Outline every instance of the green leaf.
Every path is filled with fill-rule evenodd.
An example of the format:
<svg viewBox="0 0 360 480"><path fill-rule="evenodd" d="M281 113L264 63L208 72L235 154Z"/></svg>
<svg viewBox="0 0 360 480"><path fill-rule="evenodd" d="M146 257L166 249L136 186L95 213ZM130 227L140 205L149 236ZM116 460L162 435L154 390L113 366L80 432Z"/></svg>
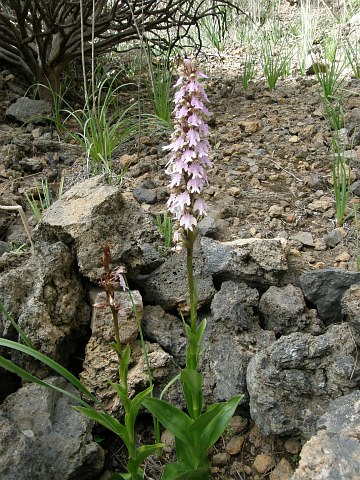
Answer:
<svg viewBox="0 0 360 480"><path fill-rule="evenodd" d="M129 458L129 463L132 462L132 464L138 467L142 464L145 459L153 453L163 448L165 444L159 443L155 443L157 444L147 445L143 445L137 449L136 454L136 458L134 459Z"/></svg>
<svg viewBox="0 0 360 480"><path fill-rule="evenodd" d="M108 382L114 389L120 398L123 404L126 413L127 412L131 409L130 408L131 402L129 396L128 398L128 393L126 387L125 389L122 385L115 383L114 383L110 380L108 380Z"/></svg>
<svg viewBox="0 0 360 480"><path fill-rule="evenodd" d="M131 355L131 350L129 344L127 344L121 355L121 360L119 368L119 374L121 379L124 383L125 384L127 379L128 369L129 364Z"/></svg>
<svg viewBox="0 0 360 480"><path fill-rule="evenodd" d="M194 447L191 439L188 434L188 428L194 422L190 417L180 410L164 401L154 398L147 397L143 400L143 404L160 422L166 429L173 433L176 438L178 438L186 444L188 444L190 449Z"/></svg>
<svg viewBox="0 0 360 480"><path fill-rule="evenodd" d="M204 318L199 325L196 331L196 334L200 343L203 334L206 328L206 319Z"/></svg>
<svg viewBox="0 0 360 480"><path fill-rule="evenodd" d="M198 372L194 370L189 369L185 369L181 371L181 376L180 378L183 383L183 389L186 402L189 414L191 418L196 419L201 413L203 403L202 380L202 375Z"/></svg>
<svg viewBox="0 0 360 480"><path fill-rule="evenodd" d="M77 378L61 365L45 355L29 347L7 339L0 338L0 346L7 347L27 354L47 365L71 383L81 392L88 397L98 405L105 412L105 408L93 394L87 390L87 389Z"/></svg>
<svg viewBox="0 0 360 480"><path fill-rule="evenodd" d="M0 309L6 317L8 321L9 321L19 334L26 346L35 350L36 350L34 346L30 340L25 333L17 323L7 311L2 303L0 301Z"/></svg>
<svg viewBox="0 0 360 480"><path fill-rule="evenodd" d="M78 396L70 392L45 381L41 380L27 372L23 369L4 357L0 356L0 367L1 367L11 372L16 374L25 380L59 392L74 400L74 401L87 407L89 405Z"/></svg>
<svg viewBox="0 0 360 480"><path fill-rule="evenodd" d="M202 442L202 453L206 453L215 443L224 431L225 430L235 411L239 402L243 396L237 396L222 404L220 404L222 408L218 410L216 407L216 415L212 418L204 429L201 436ZM214 409L211 409L211 411L206 413L212 414Z"/></svg>
<svg viewBox="0 0 360 480"><path fill-rule="evenodd" d="M99 412L90 407L75 406L75 409L83 413L89 417L102 425L109 430L113 432L117 435L123 440L126 445L128 444L128 433L124 425L123 425L117 420L113 417L107 413Z"/></svg>
<svg viewBox="0 0 360 480"><path fill-rule="evenodd" d="M209 480L210 471L209 466L203 466L197 469L193 469L187 465L179 463L166 464L161 480Z"/></svg>

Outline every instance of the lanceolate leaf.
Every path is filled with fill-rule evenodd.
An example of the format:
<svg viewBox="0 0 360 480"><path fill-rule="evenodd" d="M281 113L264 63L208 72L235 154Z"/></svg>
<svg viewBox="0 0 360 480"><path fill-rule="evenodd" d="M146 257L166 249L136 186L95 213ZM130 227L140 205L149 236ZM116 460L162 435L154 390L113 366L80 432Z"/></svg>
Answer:
<svg viewBox="0 0 360 480"><path fill-rule="evenodd" d="M203 431L202 438L203 453L207 452L215 443L224 431L229 422L233 415L240 400L241 400L242 396L237 396L223 404L221 409L217 413L209 422Z"/></svg>
<svg viewBox="0 0 360 480"><path fill-rule="evenodd" d="M41 380L27 372L23 369L4 357L0 356L0 367L1 367L9 371L18 375L25 380L59 392L65 395L81 405L88 406L88 404L84 401L79 396L45 381Z"/></svg>
<svg viewBox="0 0 360 480"><path fill-rule="evenodd" d="M164 447L164 444L160 443L155 443L157 444L149 445L144 445L138 448L136 454L137 452L136 458L135 460L131 459L130 458L129 463L133 461L135 466L136 464L138 468L148 456Z"/></svg>
<svg viewBox="0 0 360 480"><path fill-rule="evenodd" d="M209 480L209 467L204 466L198 469L193 469L188 466L181 463L177 463L173 464L166 464L163 475L161 480Z"/></svg>
<svg viewBox="0 0 360 480"><path fill-rule="evenodd" d="M199 372L190 369L186 369L181 372L181 380L183 383L183 389L186 402L189 414L190 414L191 418L196 419L201 413L203 403L202 382L202 376Z"/></svg>
<svg viewBox="0 0 360 480"><path fill-rule="evenodd" d="M75 409L83 413L92 419L99 423L109 430L110 430L120 437L126 445L128 442L128 434L126 428L119 422L115 418L108 414L102 412L98 412L91 407L87 407L77 406Z"/></svg>
<svg viewBox="0 0 360 480"><path fill-rule="evenodd" d="M0 346L4 346L27 354L47 365L71 383L81 392L88 397L93 401L100 406L101 409L105 411L105 408L91 392L89 392L83 384L72 374L65 368L58 363L53 360L45 355L29 347L7 339L0 338Z"/></svg>
<svg viewBox="0 0 360 480"><path fill-rule="evenodd" d="M143 404L160 422L165 428L174 434L174 436L190 446L188 448L194 448L187 432L188 428L193 422L191 418L179 409L159 399L146 397L143 401Z"/></svg>
<svg viewBox="0 0 360 480"><path fill-rule="evenodd" d="M34 345L32 343L25 333L21 328L6 310L2 303L0 301L0 309L13 326L19 334L25 344L26 345L30 348L35 349Z"/></svg>

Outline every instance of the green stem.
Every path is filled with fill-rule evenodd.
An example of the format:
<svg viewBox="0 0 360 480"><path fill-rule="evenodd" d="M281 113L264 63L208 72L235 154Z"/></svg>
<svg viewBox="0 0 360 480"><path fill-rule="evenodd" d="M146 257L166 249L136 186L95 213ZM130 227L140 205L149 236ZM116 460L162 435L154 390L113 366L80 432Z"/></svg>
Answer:
<svg viewBox="0 0 360 480"><path fill-rule="evenodd" d="M140 337L142 348L143 353L145 360L149 381L149 385L153 387L153 382L151 368L147 350L143 334L141 322L136 305L128 285L127 280L125 280L129 295L132 306L133 312L137 322ZM159 422L153 414L154 435L156 443L160 443L161 438L160 433L160 426ZM151 392L151 397L153 397L153 392Z"/></svg>
<svg viewBox="0 0 360 480"><path fill-rule="evenodd" d="M200 349L199 340L196 335L197 327L197 297L196 286L194 278L193 263L193 257L194 245L196 237L196 232L188 232L185 245L187 250L187 271L190 302L190 336L188 336L188 342L189 340L187 355L186 368L194 370L197 370L198 364L198 354Z"/></svg>

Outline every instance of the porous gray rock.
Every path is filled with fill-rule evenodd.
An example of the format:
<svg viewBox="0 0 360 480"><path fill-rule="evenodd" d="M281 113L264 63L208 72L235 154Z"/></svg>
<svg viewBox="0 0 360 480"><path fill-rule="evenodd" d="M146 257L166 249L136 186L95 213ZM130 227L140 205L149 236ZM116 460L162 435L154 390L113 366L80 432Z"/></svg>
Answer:
<svg viewBox="0 0 360 480"><path fill-rule="evenodd" d="M247 385L250 396L250 411L252 417L264 434L276 434L283 435L300 434L308 438L316 432L316 423L318 419L324 412L331 400L351 391L357 388L360 369L357 360L357 348L351 335L348 324L331 325L323 335L315 336L304 333L293 333L287 336L283 336L272 345L256 354L250 361L247 372Z"/></svg>
<svg viewBox="0 0 360 480"><path fill-rule="evenodd" d="M85 357L83 364L83 370L80 375L80 380L101 402L109 413L121 418L124 412L122 403L114 388L109 384L109 380L115 383L119 383L118 372L118 357L111 343L99 342L93 335L86 346ZM179 373L179 368L171 355L162 350L159 345L146 342L146 347L154 385L154 390L155 394L159 394L164 386ZM149 386L149 376L146 361L142 349L141 342L138 340L131 344L131 360L128 375L128 387L129 395L132 396ZM179 405L180 389L176 387L169 392L170 396L165 399L170 399L175 403Z"/></svg>
<svg viewBox="0 0 360 480"><path fill-rule="evenodd" d="M75 262L70 248L59 241L49 244L38 241L34 255L24 258L23 263L16 267L4 272L0 275L0 296L6 309L10 313L30 339L37 349L66 366L75 350L80 339L85 335L90 319L90 309L86 302L84 289L79 279ZM49 375L48 368L27 356L21 356L13 351L2 350L3 354L20 362L22 367L39 376ZM0 314L0 336L16 341L20 340L19 335L4 314Z"/></svg>
<svg viewBox="0 0 360 480"><path fill-rule="evenodd" d="M115 267L124 262L132 276L136 276L143 268L148 271L150 267L146 262L148 258L140 247L146 243L156 244L156 239L160 239L153 217L146 213L132 198L131 194L122 194L120 187L108 185L103 177L97 176L75 185L69 190L45 212L42 223L39 227L38 237L57 236L75 244L78 263L81 273L96 283L101 278L102 272L102 250L101 245L107 242L111 244L111 260Z"/></svg>
<svg viewBox="0 0 360 480"><path fill-rule="evenodd" d="M147 189L147 188L140 187L136 187L133 191L133 195L137 202L141 204L143 203L148 204L152 204L156 203L157 199L157 196L155 191Z"/></svg>
<svg viewBox="0 0 360 480"><path fill-rule="evenodd" d="M272 286L262 295L259 305L259 309L263 316L264 322L264 328L274 331L278 335L283 335L299 331L317 334L323 332L324 326L316 314L316 310L307 310L304 298L301 289L292 285L288 285L285 287L278 287Z"/></svg>
<svg viewBox="0 0 360 480"><path fill-rule="evenodd" d="M166 260L162 265L148 276L143 282L143 287L145 291L145 295L144 299L151 304L159 304L164 310L177 308L186 314L190 311L189 300L189 292L187 276L186 259L186 252L184 248L181 252L170 256ZM200 243L198 241L195 246L193 263L194 267L194 277L197 289L198 305L200 307L210 302L216 291L214 287L211 274L206 271Z"/></svg>
<svg viewBox="0 0 360 480"><path fill-rule="evenodd" d="M245 239L239 239L228 242L219 242L210 238L204 237L200 240L206 264L206 271L221 281L230 280L244 281L255 287L259 286L261 287L281 284L283 276L287 271L287 244L285 240L280 238L274 239L259 239L255 238Z"/></svg>
<svg viewBox="0 0 360 480"><path fill-rule="evenodd" d="M181 366L185 365L187 339L185 333L183 324L181 320L175 316L167 313L159 306L153 306L149 305L144 308L142 324L143 332L146 338L157 343L167 352L171 354L176 362Z"/></svg>
<svg viewBox="0 0 360 480"><path fill-rule="evenodd" d="M256 352L271 345L275 340L273 332L261 330L255 312L258 302L258 292L242 283L229 281L223 283L220 290L215 296L211 305L212 315L207 317L207 327L204 334L203 343L204 352L201 358L201 370L204 376L204 389L206 402L217 402L229 399L235 395L244 394L241 404L247 404L249 399L246 388L246 370L250 360Z"/></svg>
<svg viewBox="0 0 360 480"><path fill-rule="evenodd" d="M74 401L62 394L35 384L27 384L15 393L7 397L0 407L0 475L2 480L69 480L73 479L82 480L89 480L96 479L103 468L104 460L104 452L100 445L94 442L91 433L94 422L83 414L73 409ZM45 380L72 393L77 393L74 387L66 382L63 378L52 377Z"/></svg>
<svg viewBox="0 0 360 480"><path fill-rule="evenodd" d="M360 285L356 284L350 287L344 294L341 301L342 312L345 316L345 318L350 327L351 333L353 335L355 343L360 347Z"/></svg>
<svg viewBox="0 0 360 480"><path fill-rule="evenodd" d="M30 122L36 124L46 123L48 117L52 116L52 107L51 103L42 100L38 100L32 99L25 97L19 97L15 103L11 104L8 108L5 113L8 120L14 121L20 123Z"/></svg>
<svg viewBox="0 0 360 480"><path fill-rule="evenodd" d="M320 430L304 446L301 452L301 459L298 468L290 480L337 480L341 479L352 480L358 480L360 477L360 444L359 440L360 422L360 392L356 391L348 395L343 396L331 402L326 412L319 420L317 426Z"/></svg>
<svg viewBox="0 0 360 480"><path fill-rule="evenodd" d="M320 319L327 325L336 322L342 321L343 317L341 310L341 299L345 291L353 284L360 284L360 273L336 269L322 269L305 273L299 277L300 286L305 296L310 302L316 306Z"/></svg>

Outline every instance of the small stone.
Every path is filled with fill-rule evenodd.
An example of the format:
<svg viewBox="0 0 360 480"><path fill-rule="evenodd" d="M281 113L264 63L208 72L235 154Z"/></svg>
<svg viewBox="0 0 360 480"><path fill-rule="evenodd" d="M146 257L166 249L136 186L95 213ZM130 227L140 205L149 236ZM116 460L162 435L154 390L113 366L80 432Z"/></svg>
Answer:
<svg viewBox="0 0 360 480"><path fill-rule="evenodd" d="M274 458L270 455L264 454L260 454L256 456L254 461L253 466L256 470L258 473L263 474L267 472L274 467L275 463Z"/></svg>
<svg viewBox="0 0 360 480"><path fill-rule="evenodd" d="M333 230L324 236L324 240L327 246L331 248L333 248L341 242L342 238L341 232L339 229L335 229Z"/></svg>
<svg viewBox="0 0 360 480"><path fill-rule="evenodd" d="M231 455L237 455L241 450L245 440L245 438L246 437L237 435L232 437L226 445L225 450Z"/></svg>
<svg viewBox="0 0 360 480"><path fill-rule="evenodd" d="M325 268L326 264L325 263L320 261L320 262L315 263L314 266L315 269L321 269Z"/></svg>
<svg viewBox="0 0 360 480"><path fill-rule="evenodd" d="M162 442L165 446L163 447L163 451L166 453L172 453L175 449L175 438L173 434L170 431L166 430L162 433L161 438L161 444Z"/></svg>
<svg viewBox="0 0 360 480"><path fill-rule="evenodd" d="M281 216L283 213L283 208L279 205L271 205L268 211L269 214L271 218L276 218L281 217Z"/></svg>
<svg viewBox="0 0 360 480"><path fill-rule="evenodd" d="M231 457L230 457L229 453L225 452L221 452L214 455L213 454L212 461L212 465L216 467L226 466L228 464Z"/></svg>
<svg viewBox="0 0 360 480"><path fill-rule="evenodd" d="M270 473L269 480L289 480L293 473L293 471L290 463L284 458L282 458L280 462L276 465L275 469Z"/></svg>
<svg viewBox="0 0 360 480"><path fill-rule="evenodd" d="M292 454L295 455L299 453L301 449L301 445L299 441L295 438L291 437L292 438L289 438L285 441L284 446L287 452Z"/></svg>
<svg viewBox="0 0 360 480"><path fill-rule="evenodd" d="M335 257L335 261L338 262L347 262L349 261L351 257L349 253L347 251L343 251L345 252L342 252L338 255Z"/></svg>
<svg viewBox="0 0 360 480"><path fill-rule="evenodd" d="M296 135L294 135L289 138L289 143L298 143L300 140L298 136Z"/></svg>
<svg viewBox="0 0 360 480"><path fill-rule="evenodd" d="M324 197L309 204L308 205L309 210L314 211L320 212L322 213L330 209L333 205L333 201L327 197L324 196Z"/></svg>
<svg viewBox="0 0 360 480"><path fill-rule="evenodd" d="M291 236L290 239L291 240L297 241L301 243L303 246L314 247L314 243L312 235L310 232L302 231L301 231Z"/></svg>
<svg viewBox="0 0 360 480"><path fill-rule="evenodd" d="M138 187L134 189L133 194L134 197L139 203L152 204L156 203L157 198L155 192L142 187Z"/></svg>
<svg viewBox="0 0 360 480"><path fill-rule="evenodd" d="M233 416L228 425L229 430L234 434L238 434L244 432L246 429L248 425L248 419L240 416L238 415L234 415L236 416Z"/></svg>
<svg viewBox="0 0 360 480"><path fill-rule="evenodd" d="M228 189L228 193L232 196L236 197L237 196L241 193L241 189L238 187L231 187Z"/></svg>
<svg viewBox="0 0 360 480"><path fill-rule="evenodd" d="M231 463L230 469L230 473L235 475L239 475L241 473L245 473L246 475L250 475L253 473L253 469L249 466L241 462L235 461Z"/></svg>

